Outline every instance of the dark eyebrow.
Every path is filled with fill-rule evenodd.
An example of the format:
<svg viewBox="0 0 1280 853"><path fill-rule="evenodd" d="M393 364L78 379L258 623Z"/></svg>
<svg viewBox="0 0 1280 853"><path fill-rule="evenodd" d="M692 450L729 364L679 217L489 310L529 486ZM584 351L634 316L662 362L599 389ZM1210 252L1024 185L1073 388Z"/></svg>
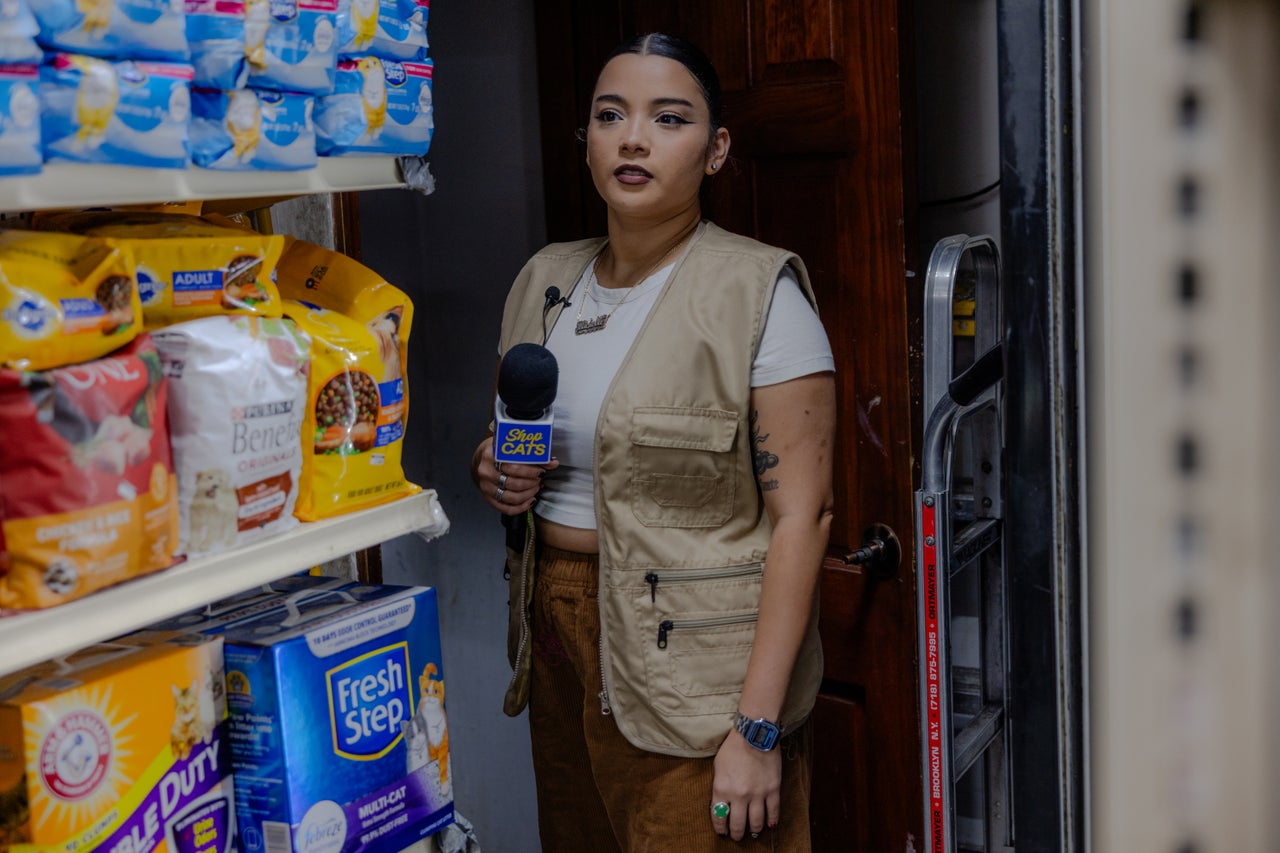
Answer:
<svg viewBox="0 0 1280 853"><path fill-rule="evenodd" d="M673 106L683 106L691 109L696 108L694 104L686 99L675 97L664 97L654 99L651 103L654 107ZM620 95L606 93L599 95L594 99L596 103L604 102L626 106L627 101Z"/></svg>

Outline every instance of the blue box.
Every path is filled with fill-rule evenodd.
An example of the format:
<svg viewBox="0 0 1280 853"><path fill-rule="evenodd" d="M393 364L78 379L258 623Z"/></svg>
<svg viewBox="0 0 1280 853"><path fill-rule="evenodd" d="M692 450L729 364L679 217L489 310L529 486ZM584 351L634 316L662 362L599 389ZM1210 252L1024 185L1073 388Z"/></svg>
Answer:
<svg viewBox="0 0 1280 853"><path fill-rule="evenodd" d="M399 851L453 822L453 797L444 701L436 592L430 587L380 586L323 580L317 585L290 583L279 593L246 595L245 608L230 608L197 625L187 621L183 627L223 635L232 768L236 772L235 800L243 853L377 853Z"/></svg>

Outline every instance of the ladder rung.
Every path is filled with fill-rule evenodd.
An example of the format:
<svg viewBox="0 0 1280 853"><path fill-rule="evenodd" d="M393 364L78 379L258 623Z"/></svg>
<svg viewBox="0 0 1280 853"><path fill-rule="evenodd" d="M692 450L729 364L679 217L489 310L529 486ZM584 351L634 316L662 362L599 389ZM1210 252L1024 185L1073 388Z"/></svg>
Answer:
<svg viewBox="0 0 1280 853"><path fill-rule="evenodd" d="M959 571L1000 539L999 519L980 519L965 526L955 537L950 574L954 576Z"/></svg>
<svg viewBox="0 0 1280 853"><path fill-rule="evenodd" d="M1003 706L996 704L987 704L971 722L955 735L953 742L954 756L952 764L954 780L961 778L978 758L991 744L1002 728L1003 718Z"/></svg>

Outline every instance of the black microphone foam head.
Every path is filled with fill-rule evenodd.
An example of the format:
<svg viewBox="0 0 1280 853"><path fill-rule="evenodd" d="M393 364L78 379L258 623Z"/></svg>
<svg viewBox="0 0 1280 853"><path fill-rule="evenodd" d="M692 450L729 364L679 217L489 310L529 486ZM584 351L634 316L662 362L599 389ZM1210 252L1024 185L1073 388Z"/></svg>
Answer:
<svg viewBox="0 0 1280 853"><path fill-rule="evenodd" d="M519 420L533 420L539 418L553 403L557 392L558 376L558 365L554 356L546 347L532 343L521 343L512 347L504 356L500 365L498 380L498 395L506 408L508 415Z"/></svg>

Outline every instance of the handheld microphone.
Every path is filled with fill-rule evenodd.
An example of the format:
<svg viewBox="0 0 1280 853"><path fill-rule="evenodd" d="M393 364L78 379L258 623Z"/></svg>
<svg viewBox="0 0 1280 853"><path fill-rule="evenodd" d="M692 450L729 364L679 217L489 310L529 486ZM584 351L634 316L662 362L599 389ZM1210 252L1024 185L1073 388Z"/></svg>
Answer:
<svg viewBox="0 0 1280 853"><path fill-rule="evenodd" d="M556 395L558 379L558 366L554 356L546 347L532 343L522 343L514 346L504 355L499 369L497 395L495 406L495 435L493 448L495 461L525 464L545 464L551 460L552 417L551 407Z"/></svg>

